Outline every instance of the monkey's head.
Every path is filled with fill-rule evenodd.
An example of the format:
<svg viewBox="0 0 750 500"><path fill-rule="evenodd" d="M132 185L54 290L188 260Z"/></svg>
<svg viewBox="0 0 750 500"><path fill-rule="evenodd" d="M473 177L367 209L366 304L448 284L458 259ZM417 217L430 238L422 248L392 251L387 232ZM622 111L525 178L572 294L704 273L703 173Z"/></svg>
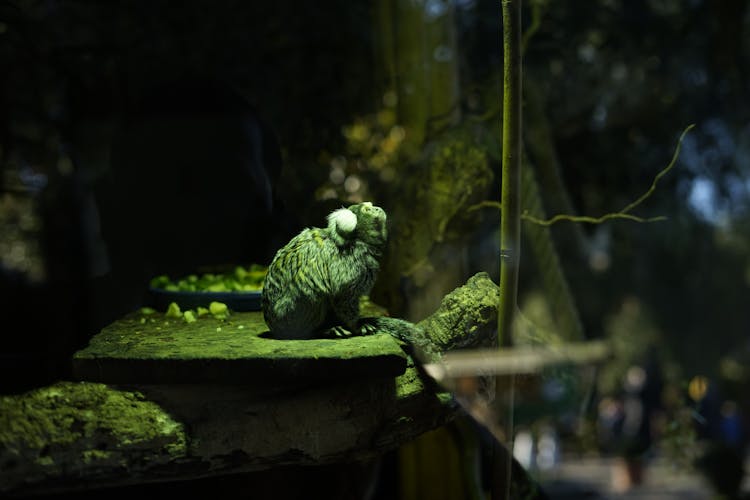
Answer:
<svg viewBox="0 0 750 500"><path fill-rule="evenodd" d="M385 245L387 238L386 214L382 208L375 206L370 202L365 202L336 210L328 215L328 226L335 235L341 238L341 244L355 240L362 241L370 245L381 248Z"/></svg>

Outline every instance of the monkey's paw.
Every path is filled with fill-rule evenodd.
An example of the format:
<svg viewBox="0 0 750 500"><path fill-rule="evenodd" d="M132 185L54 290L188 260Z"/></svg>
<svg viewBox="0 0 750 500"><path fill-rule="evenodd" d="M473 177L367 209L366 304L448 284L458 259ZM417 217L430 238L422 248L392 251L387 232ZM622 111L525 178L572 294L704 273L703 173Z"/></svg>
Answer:
<svg viewBox="0 0 750 500"><path fill-rule="evenodd" d="M329 329L324 332L324 337L331 338L346 338L350 337L355 336L355 332L352 331L343 326L336 326Z"/></svg>
<svg viewBox="0 0 750 500"><path fill-rule="evenodd" d="M358 325L359 331L359 335L365 336L366 335L370 335L374 334L378 332L378 328L372 321L362 320Z"/></svg>

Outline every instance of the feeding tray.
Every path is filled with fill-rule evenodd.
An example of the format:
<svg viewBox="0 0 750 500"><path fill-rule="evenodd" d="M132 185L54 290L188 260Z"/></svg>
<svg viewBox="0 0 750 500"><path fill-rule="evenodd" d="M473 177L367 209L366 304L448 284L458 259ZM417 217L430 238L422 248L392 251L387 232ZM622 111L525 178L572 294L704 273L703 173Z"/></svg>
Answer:
<svg viewBox="0 0 750 500"><path fill-rule="evenodd" d="M237 266L232 269L189 275L173 280L167 275L157 276L150 281L149 288L149 305L158 310L166 310L171 303L179 304L181 310L194 309L201 307L208 308L212 302L220 302L226 304L230 310L244 312L261 310L261 292L263 281L267 272L267 267L257 264L252 264L247 267Z"/></svg>

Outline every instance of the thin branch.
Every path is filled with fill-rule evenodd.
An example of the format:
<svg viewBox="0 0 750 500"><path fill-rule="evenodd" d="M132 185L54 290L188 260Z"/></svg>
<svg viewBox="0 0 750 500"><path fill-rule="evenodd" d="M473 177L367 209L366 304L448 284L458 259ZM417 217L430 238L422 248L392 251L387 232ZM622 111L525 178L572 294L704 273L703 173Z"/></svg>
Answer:
<svg viewBox="0 0 750 500"><path fill-rule="evenodd" d="M684 137L696 124L689 124L682 133L679 139L672 158L668 165L663 170L657 174L648 190L639 198L621 210L620 213L627 213L639 205L649 197L655 191L658 181L672 169L676 163Z"/></svg>
<svg viewBox="0 0 750 500"><path fill-rule="evenodd" d="M618 212L608 213L599 217L585 216L578 216L567 214L558 214L548 219L539 219L525 212L521 215L521 219L542 226L550 226L561 221L565 221L581 223L600 224L608 220L617 219L621 219L633 221L641 223L649 223L667 220L666 216L658 216L646 218L633 215L629 213L645 201L655 192L657 185L661 178L667 174L676 164L684 137L696 124L691 124L685 128L680 136L676 147L672 157L668 165L657 174L653 180L651 185L645 193ZM501 203L487 200L468 207L468 211L473 211L482 208L488 207L502 209Z"/></svg>
<svg viewBox="0 0 750 500"><path fill-rule="evenodd" d="M647 191L637 199L629 204L619 212L609 213L597 218L585 216L575 216L564 214L559 214L549 219L541 220L523 213L522 218L531 222L545 226L549 226L560 221L586 222L587 223L598 224L611 219L623 219L632 220L638 222L652 222L666 220L666 217L661 216L649 218L643 218L632 215L628 213L641 204L653 194L660 179L670 171L676 164L684 137L696 125L690 124L684 130L680 136L673 155L669 164L656 175Z"/></svg>
<svg viewBox="0 0 750 500"><path fill-rule="evenodd" d="M550 226L556 222L565 221L595 224L600 224L608 220L615 219L623 219L643 223L647 223L667 220L666 216L659 216L648 218L644 218L629 214L620 212L606 214L600 217L580 216L576 216L565 214L559 214L549 219L539 219L527 213L523 213L520 217L524 220L542 226Z"/></svg>
<svg viewBox="0 0 750 500"><path fill-rule="evenodd" d="M502 206L500 202L488 200L484 200L467 208L467 211L470 212L483 208L496 208L502 211Z"/></svg>

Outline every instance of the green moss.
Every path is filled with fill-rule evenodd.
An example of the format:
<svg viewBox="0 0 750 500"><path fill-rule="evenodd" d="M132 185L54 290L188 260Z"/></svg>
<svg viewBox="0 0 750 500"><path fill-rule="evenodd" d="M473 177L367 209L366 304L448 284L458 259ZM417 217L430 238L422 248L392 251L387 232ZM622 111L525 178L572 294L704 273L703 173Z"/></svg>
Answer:
<svg viewBox="0 0 750 500"><path fill-rule="evenodd" d="M399 399L409 398L417 395L423 392L425 388L417 370L414 366L412 361L410 358L406 372L396 378L396 397Z"/></svg>
<svg viewBox="0 0 750 500"><path fill-rule="evenodd" d="M35 390L22 395L0 397L0 448L7 459L16 455L43 465L53 465L55 453L80 453L83 460L99 460L109 457L108 453L131 446L145 449L154 447L157 455L179 456L186 453L187 447L185 434L180 423L176 422L157 405L144 399L140 393L115 390L103 384L62 382Z"/></svg>
<svg viewBox="0 0 750 500"><path fill-rule="evenodd" d="M238 312L231 315L227 321L220 322L211 315L204 316L191 323L182 321L174 322L167 326L142 325L138 315L130 315L108 326L92 339L87 348L75 354L74 361L95 358L134 359L172 359L176 360L199 359L299 359L318 357L322 359L353 359L392 356L405 357L396 341L386 334L382 334L344 339L319 339L296 341L271 339L260 336L268 330L260 312Z"/></svg>
<svg viewBox="0 0 750 500"><path fill-rule="evenodd" d="M438 310L431 316L416 325L425 331L439 352L466 347L489 347L494 344L497 321L497 306L499 298L499 292L498 288L485 272L480 272L473 276L462 286L456 289L444 297Z"/></svg>
<svg viewBox="0 0 750 500"><path fill-rule="evenodd" d="M383 307L375 303L371 300L369 296L361 296L360 299L360 317L368 317L387 316L387 310Z"/></svg>

